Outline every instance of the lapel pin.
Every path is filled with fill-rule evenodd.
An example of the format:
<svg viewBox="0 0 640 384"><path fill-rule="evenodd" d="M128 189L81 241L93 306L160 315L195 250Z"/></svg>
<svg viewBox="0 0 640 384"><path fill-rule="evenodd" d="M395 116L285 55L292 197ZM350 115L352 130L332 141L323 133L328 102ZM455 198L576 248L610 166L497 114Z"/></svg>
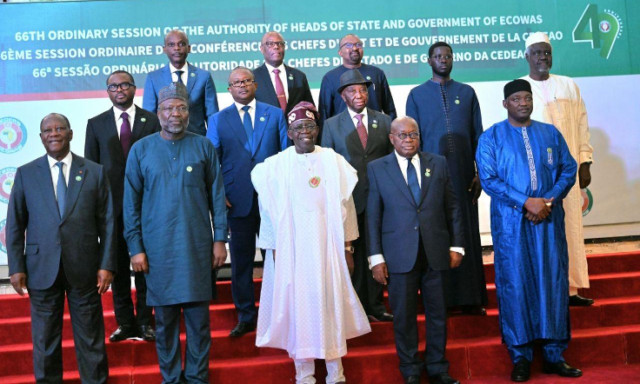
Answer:
<svg viewBox="0 0 640 384"><path fill-rule="evenodd" d="M187 166L186 168L187 172L192 172L193 168L191 166Z"/></svg>
<svg viewBox="0 0 640 384"><path fill-rule="evenodd" d="M431 171L430 168L427 168L425 172L425 176L428 177L432 176L431 175Z"/></svg>
<svg viewBox="0 0 640 384"><path fill-rule="evenodd" d="M372 122L372 128L376 129L378 127L377 122L378 121L374 119Z"/></svg>
<svg viewBox="0 0 640 384"><path fill-rule="evenodd" d="M78 175L78 176L75 177L75 180L79 182L80 181L82 180L82 177Z"/></svg>
<svg viewBox="0 0 640 384"><path fill-rule="evenodd" d="M262 116L262 118L261 116L259 120L262 122L266 121L265 120L264 116Z"/></svg>
<svg viewBox="0 0 640 384"><path fill-rule="evenodd" d="M143 117L139 120L142 122L146 122L146 118Z"/></svg>
<svg viewBox="0 0 640 384"><path fill-rule="evenodd" d="M79 170L78 173L81 174L83 173L83 170Z"/></svg>
<svg viewBox="0 0 640 384"><path fill-rule="evenodd" d="M456 105L460 104L460 100L459 100L458 96L456 96L456 100L454 101Z"/></svg>
<svg viewBox="0 0 640 384"><path fill-rule="evenodd" d="M548 147L547 149L548 157L548 164L553 165L553 159L552 148Z"/></svg>
<svg viewBox="0 0 640 384"><path fill-rule="evenodd" d="M366 76L366 78L367 80L371 81L371 77L370 76Z"/></svg>
<svg viewBox="0 0 640 384"><path fill-rule="evenodd" d="M292 74L289 74L288 79L292 81L294 79Z"/></svg>
<svg viewBox="0 0 640 384"><path fill-rule="evenodd" d="M195 73L192 72L190 75L190 77L195 77L196 76Z"/></svg>

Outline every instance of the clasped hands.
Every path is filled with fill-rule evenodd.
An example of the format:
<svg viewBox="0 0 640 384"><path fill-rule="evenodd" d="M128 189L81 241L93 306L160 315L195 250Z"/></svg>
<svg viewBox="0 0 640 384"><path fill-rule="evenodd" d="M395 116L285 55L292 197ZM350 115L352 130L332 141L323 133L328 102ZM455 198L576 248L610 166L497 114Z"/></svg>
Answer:
<svg viewBox="0 0 640 384"><path fill-rule="evenodd" d="M526 200L524 207L526 210L525 217L536 225L544 220L551 214L553 202L554 198L549 199L541 198L535 198L531 197Z"/></svg>

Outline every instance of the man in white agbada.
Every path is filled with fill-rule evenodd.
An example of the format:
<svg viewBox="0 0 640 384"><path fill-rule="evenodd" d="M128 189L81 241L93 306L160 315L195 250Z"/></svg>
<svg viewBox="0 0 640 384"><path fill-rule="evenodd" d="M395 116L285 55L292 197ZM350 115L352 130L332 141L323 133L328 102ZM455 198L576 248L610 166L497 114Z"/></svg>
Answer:
<svg viewBox="0 0 640 384"><path fill-rule="evenodd" d="M570 297L569 304L573 306L588 306L593 304L593 300L578 295L578 288L589 288L588 268L584 244L582 216L583 199L580 188L586 188L591 182L590 168L593 149L589 142L590 136L585 105L581 97L579 88L570 77L549 74L552 64L552 49L548 35L540 31L529 35L525 42L526 48L525 56L530 68L530 74L522 78L531 84L534 108L531 118L535 120L553 124L562 134L573 157L579 163L578 181L563 202L565 213L565 226L569 256L569 285Z"/></svg>
<svg viewBox="0 0 640 384"><path fill-rule="evenodd" d="M349 274L353 267L353 248L350 242L358 237L356 214L351 194L357 182L356 172L344 158L331 149L314 146L318 135L317 112L314 106L307 102L300 102L288 115L288 136L295 145L257 165L250 174L259 198L261 221L259 247L267 250L258 318L256 346L286 349L295 364L297 383L314 383L314 359L326 359L327 373L326 384L345 383L341 359L347 352L346 340L372 331L367 317L352 285Z"/></svg>

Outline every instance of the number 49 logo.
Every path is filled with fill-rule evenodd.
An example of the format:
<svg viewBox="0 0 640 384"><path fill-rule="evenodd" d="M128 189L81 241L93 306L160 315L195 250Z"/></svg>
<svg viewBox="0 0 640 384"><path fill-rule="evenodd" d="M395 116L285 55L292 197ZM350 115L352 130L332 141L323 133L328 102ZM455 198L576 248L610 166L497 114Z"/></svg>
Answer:
<svg viewBox="0 0 640 384"><path fill-rule="evenodd" d="M621 36L623 28L621 18L613 11L606 9L602 13L598 13L597 4L588 4L574 28L572 36L574 42L590 43L593 50L600 48L600 56L606 59L608 59L613 49L616 39Z"/></svg>

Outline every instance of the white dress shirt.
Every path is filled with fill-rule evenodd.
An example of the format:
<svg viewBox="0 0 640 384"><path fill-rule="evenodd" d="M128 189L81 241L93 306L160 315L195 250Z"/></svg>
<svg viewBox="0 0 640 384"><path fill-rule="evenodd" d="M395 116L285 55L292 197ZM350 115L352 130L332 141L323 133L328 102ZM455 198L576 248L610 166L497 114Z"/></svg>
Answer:
<svg viewBox="0 0 640 384"><path fill-rule="evenodd" d="M272 84L275 92L276 88L275 77L275 73L273 73L273 69L277 69L280 70L279 77L282 83L284 90L287 103L289 99L287 76L286 70L284 64L282 64L278 67L274 67L269 64L265 62L265 65L269 73Z"/></svg>
<svg viewBox="0 0 640 384"><path fill-rule="evenodd" d="M184 71L181 75L181 77L182 81L185 86L187 85L188 77L189 73L188 64L187 62L183 67L179 69L174 67L170 62L169 66L172 78L172 82L178 82L178 75L174 72L178 70Z"/></svg>
<svg viewBox="0 0 640 384"><path fill-rule="evenodd" d="M129 116L128 118L131 130L132 134L134 125L136 108L134 103L131 107L124 111L123 111L115 107L114 105L113 110L116 123L116 129L119 139L120 137L120 133L122 122L121 113L126 112Z"/></svg>
<svg viewBox="0 0 640 384"><path fill-rule="evenodd" d="M362 112L358 113L357 113L353 111L349 108L347 108L347 110L349 114L350 115L355 127L357 128L358 120L355 116L359 114L363 115L362 118L362 122L368 134L368 119L367 108L365 107Z"/></svg>
<svg viewBox="0 0 640 384"><path fill-rule="evenodd" d="M59 161L48 155L47 157L50 167L50 171L52 179L54 192L57 201L57 185L60 171L58 166L55 164ZM68 187L71 166L72 162L72 155L70 151L61 161L63 164L63 171L65 178L65 182Z"/></svg>
<svg viewBox="0 0 640 384"><path fill-rule="evenodd" d="M250 116L252 122L252 126L255 130L255 120L256 106L256 102L255 97L251 102L247 104L250 107L248 112ZM243 121L245 112L242 108L246 105L241 104L237 102L234 102L238 111L240 116L240 120Z"/></svg>

